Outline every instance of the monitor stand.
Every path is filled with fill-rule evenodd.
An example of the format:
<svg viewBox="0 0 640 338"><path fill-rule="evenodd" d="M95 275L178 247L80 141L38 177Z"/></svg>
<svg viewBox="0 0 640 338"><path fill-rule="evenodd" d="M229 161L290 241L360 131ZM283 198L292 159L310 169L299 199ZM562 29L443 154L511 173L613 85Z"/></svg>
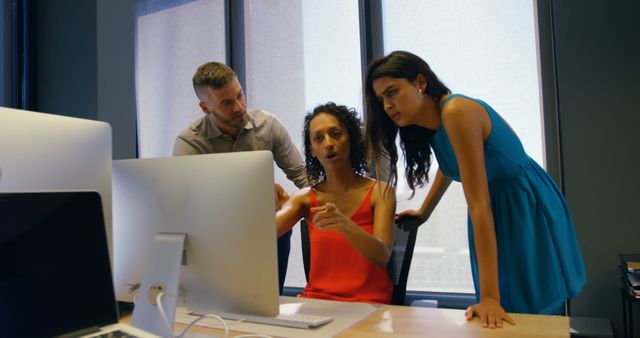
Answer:
<svg viewBox="0 0 640 338"><path fill-rule="evenodd" d="M175 316L181 262L182 263L186 234L158 233L154 238L149 257L146 263L142 283L137 295L131 323L134 326L161 336L173 336L173 332L169 332L162 318L156 302L156 296L163 291L162 306L172 330Z"/></svg>

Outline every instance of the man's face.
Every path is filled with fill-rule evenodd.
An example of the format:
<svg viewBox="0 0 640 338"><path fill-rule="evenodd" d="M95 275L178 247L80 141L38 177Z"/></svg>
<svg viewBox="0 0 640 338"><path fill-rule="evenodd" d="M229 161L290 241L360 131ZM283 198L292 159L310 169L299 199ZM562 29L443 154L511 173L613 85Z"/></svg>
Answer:
<svg viewBox="0 0 640 338"><path fill-rule="evenodd" d="M205 88L203 100L199 105L205 114L213 116L215 122L218 127L225 131L230 130L238 130L242 128L246 125L248 118L246 110L246 101L243 90L237 79L235 78L220 89L215 89L208 87Z"/></svg>

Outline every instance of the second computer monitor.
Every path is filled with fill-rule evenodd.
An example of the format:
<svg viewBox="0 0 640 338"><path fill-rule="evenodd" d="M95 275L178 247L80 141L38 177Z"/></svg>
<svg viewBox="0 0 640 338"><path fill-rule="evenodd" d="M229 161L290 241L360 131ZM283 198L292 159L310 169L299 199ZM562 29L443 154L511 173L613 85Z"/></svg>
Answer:
<svg viewBox="0 0 640 338"><path fill-rule="evenodd" d="M273 167L272 154L266 151L113 161L114 275L117 299L131 302L139 286L155 233L186 233L186 263L181 272L181 287L187 307L201 311L221 311L270 316L277 315L279 307Z"/></svg>
<svg viewBox="0 0 640 338"><path fill-rule="evenodd" d="M107 123L96 121L0 107L0 192L50 191L55 190L96 190L101 197L108 241L111 242L111 189L112 147L111 128Z"/></svg>

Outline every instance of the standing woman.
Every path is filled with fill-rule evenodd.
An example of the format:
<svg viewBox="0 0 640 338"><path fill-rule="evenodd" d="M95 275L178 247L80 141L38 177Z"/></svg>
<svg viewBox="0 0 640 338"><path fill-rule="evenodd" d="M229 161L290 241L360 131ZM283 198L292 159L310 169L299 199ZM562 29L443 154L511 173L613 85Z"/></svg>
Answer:
<svg viewBox="0 0 640 338"><path fill-rule="evenodd" d="M565 201L560 191L545 171L526 154L520 140L507 123L485 102L459 94L454 94L442 83L424 60L410 52L396 51L370 63L365 84L367 107L366 138L371 160L386 155L390 158L391 186L397 184L397 166L398 154L395 143L398 132L406 163L405 177L412 191L427 184L432 148L440 165L433 184L420 209L401 212L397 217L412 216L427 220L453 179L461 182L468 207L469 217L469 244L473 277L478 303L468 308L466 314L468 319L478 315L483 326L501 327L503 320L514 323L505 311L541 314L558 314L564 301L578 294L585 282L585 271L573 224Z"/></svg>

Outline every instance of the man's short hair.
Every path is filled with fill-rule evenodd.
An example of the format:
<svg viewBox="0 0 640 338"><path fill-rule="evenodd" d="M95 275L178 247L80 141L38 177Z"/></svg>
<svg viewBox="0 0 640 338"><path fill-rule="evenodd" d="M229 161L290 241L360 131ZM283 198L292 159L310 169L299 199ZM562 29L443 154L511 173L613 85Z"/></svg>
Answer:
<svg viewBox="0 0 640 338"><path fill-rule="evenodd" d="M208 62L198 67L198 68L192 79L195 92L199 99L202 100L205 88L208 87L215 89L221 88L230 82L235 78L237 78L237 74L229 67L223 63L215 62Z"/></svg>

